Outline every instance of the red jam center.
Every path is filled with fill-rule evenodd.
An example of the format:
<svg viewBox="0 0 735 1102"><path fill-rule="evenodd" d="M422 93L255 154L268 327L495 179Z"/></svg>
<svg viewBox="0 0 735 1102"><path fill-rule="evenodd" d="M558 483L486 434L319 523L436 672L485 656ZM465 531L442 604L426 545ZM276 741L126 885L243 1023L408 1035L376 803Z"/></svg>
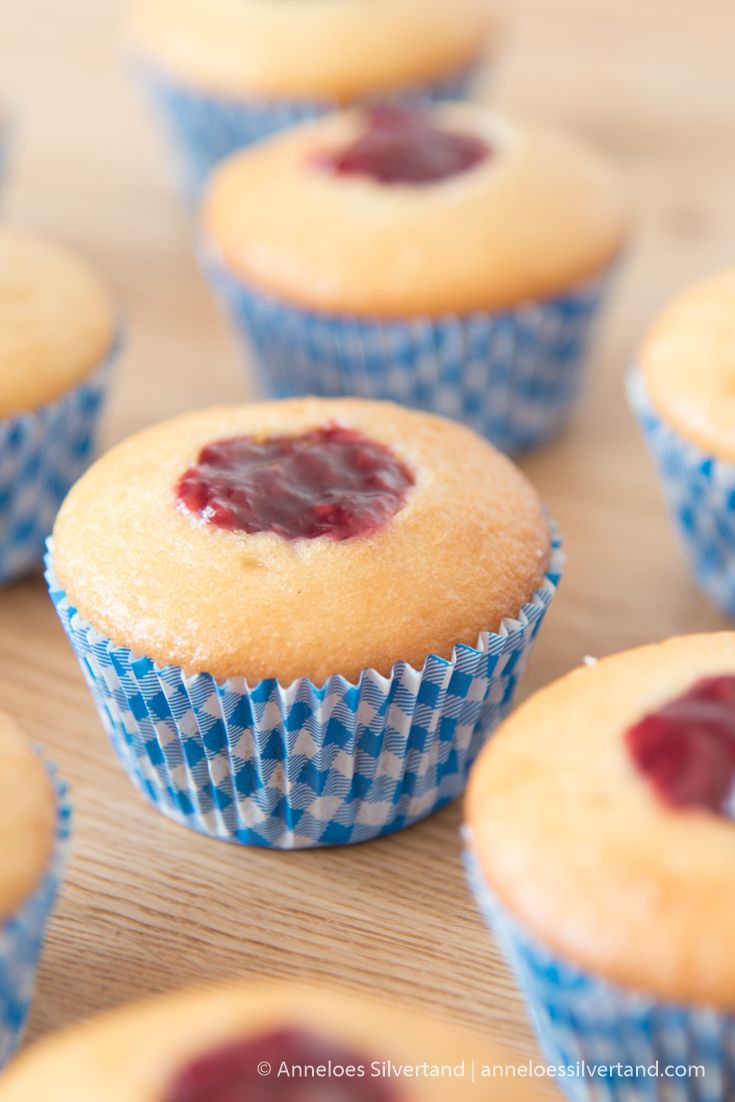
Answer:
<svg viewBox="0 0 735 1102"><path fill-rule="evenodd" d="M699 680L687 693L668 703L656 712L645 716L626 732L627 746L638 768L645 774L661 799L671 806L705 809L735 819L735 676L720 676Z"/></svg>
<svg viewBox="0 0 735 1102"><path fill-rule="evenodd" d="M400 509L415 478L388 448L352 429L332 424L298 436L274 436L262 439L242 436L211 443L201 451L197 463L183 474L176 489L180 506L215 526L252 533L269 531L289 540L327 537L338 541L377 531Z"/></svg>
<svg viewBox="0 0 735 1102"><path fill-rule="evenodd" d="M477 136L466 133L448 131L433 125L428 117L421 112L391 107L381 107L368 112L366 129L349 145L339 150L325 151L317 156L316 163L322 168L338 175L366 175L382 184L432 184L474 168L491 154L491 148Z"/></svg>
<svg viewBox="0 0 735 1102"><path fill-rule="evenodd" d="M301 1030L283 1029L255 1039L234 1043L195 1060L181 1071L171 1085L162 1102L401 1102L402 1097L390 1083L371 1074L371 1061L341 1049L324 1038Z"/></svg>

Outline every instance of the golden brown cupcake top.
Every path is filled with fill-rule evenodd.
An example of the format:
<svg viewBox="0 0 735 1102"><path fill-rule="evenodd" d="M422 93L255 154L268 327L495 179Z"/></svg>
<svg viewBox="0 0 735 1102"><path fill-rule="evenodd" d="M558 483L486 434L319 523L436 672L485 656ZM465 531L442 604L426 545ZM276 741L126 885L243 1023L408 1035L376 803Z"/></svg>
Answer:
<svg viewBox="0 0 735 1102"><path fill-rule="evenodd" d="M731 463L735 462L735 270L731 268L684 291L655 321L645 340L640 357L640 366L648 396L659 415L686 439L710 455Z"/></svg>
<svg viewBox="0 0 735 1102"><path fill-rule="evenodd" d="M11 230L0 230L0 418L34 409L63 395L101 364L112 344L114 328L113 309L108 295L88 264L71 252L45 240Z"/></svg>
<svg viewBox="0 0 735 1102"><path fill-rule="evenodd" d="M406 116L406 124L396 138L395 157L440 155L461 167L429 182L385 181L366 171L334 171L333 165L386 123L384 113L355 110L307 124L230 157L215 173L205 197L202 214L204 237L228 268L256 290L316 311L383 317L437 315L496 309L567 291L602 273L618 252L627 233L628 217L618 180L609 163L585 143L548 127L500 116L482 105L451 104ZM486 154L462 160L451 147L480 142Z"/></svg>
<svg viewBox="0 0 735 1102"><path fill-rule="evenodd" d="M364 1069L364 1074L351 1078L357 1100L384 1102L464 1102L469 1099L515 1102L535 1096L525 1079L480 1074L483 1069L519 1062L488 1041L418 1013L328 990L296 986L234 984L221 988L176 994L118 1011L71 1028L23 1052L5 1072L0 1083L0 1102L33 1102L52 1097L57 1102L170 1102L174 1088L193 1061L198 1063L200 1091L187 1095L218 1102L201 1061L218 1062L245 1044L260 1064L265 1057L271 1071L259 1077L258 1086L284 1091L276 1097L287 1097L279 1054L288 1065L295 1049L298 1067L307 1067L310 1047L316 1067L331 1062ZM426 1064L454 1070L439 1077L402 1070ZM386 1060L402 1072L389 1075L380 1069ZM349 1079L339 1079L346 1098L352 1096ZM298 1083L291 1097L299 1098Z"/></svg>
<svg viewBox="0 0 735 1102"><path fill-rule="evenodd" d="M477 61L495 28L491 0L369 0L299 0L298 4L279 0L140 0L133 9L129 32L131 48L143 59L163 68L174 78L207 91L239 95L341 102L406 86L439 82Z"/></svg>
<svg viewBox="0 0 735 1102"><path fill-rule="evenodd" d="M396 661L404 660L420 667L429 653L449 658L456 643L476 644L481 631L497 631L505 617L516 616L543 580L550 549L549 528L534 490L512 463L469 429L444 419L387 403L307 398L214 409L188 414L146 430L110 451L82 477L63 504L54 530L54 562L59 581L82 616L111 640L162 664L175 664L190 672L209 672L220 680L240 675L252 682L270 676L286 683L304 675L319 683L335 672L354 680L366 666L387 675ZM299 442L332 427L363 438L386 453L407 478L397 474L398 495L378 495L389 506L374 529L349 538L310 535L288 539L274 530L246 531L221 526L182 506L177 487L211 445L244 439L248 447L283 439Z"/></svg>
<svg viewBox="0 0 735 1102"><path fill-rule="evenodd" d="M0 712L0 923L15 913L37 888L50 862L56 827L56 800L52 784L43 762L9 716Z"/></svg>
<svg viewBox="0 0 735 1102"><path fill-rule="evenodd" d="M735 826L730 809L713 810L701 755L730 783L733 771L732 703L735 671L735 633L680 637L606 658L591 667L578 669L533 696L506 721L482 753L472 775L467 798L467 817L472 845L487 883L503 905L532 935L570 961L621 985L676 1002L714 1004L731 1010L735 1005L735 949L732 936L735 888L730 872L735 862ZM726 777L713 754L718 716L723 722ZM676 777L677 762L685 767L685 776ZM719 714L717 697L727 706Z"/></svg>

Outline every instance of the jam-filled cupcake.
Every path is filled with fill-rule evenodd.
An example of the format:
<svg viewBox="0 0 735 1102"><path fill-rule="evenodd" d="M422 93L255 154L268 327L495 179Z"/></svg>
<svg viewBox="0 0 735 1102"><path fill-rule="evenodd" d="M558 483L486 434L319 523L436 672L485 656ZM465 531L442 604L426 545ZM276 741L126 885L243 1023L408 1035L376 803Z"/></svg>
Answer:
<svg viewBox="0 0 735 1102"><path fill-rule="evenodd" d="M497 31L493 0L370 0L370 4L359 0L306 0L285 4L272 0L140 0L133 6L129 30L130 47L180 163L182 182L188 194L195 197L213 165L237 149L341 105L376 99L423 102L459 97L468 90L473 73L493 44Z"/></svg>
<svg viewBox="0 0 735 1102"><path fill-rule="evenodd" d="M728 270L687 290L666 309L651 327L628 381L629 398L659 473L669 510L684 540L698 585L723 612L735 617L735 269Z"/></svg>
<svg viewBox="0 0 735 1102"><path fill-rule="evenodd" d="M463 420L507 452L539 444L553 434L568 417L577 389L591 324L626 232L626 211L611 166L583 143L540 126L509 120L479 105L455 104L427 112L392 108L353 111L298 128L229 159L214 175L203 205L204 264L237 325L252 345L265 389L280 395L291 393L348 394L391 399Z"/></svg>
<svg viewBox="0 0 735 1102"><path fill-rule="evenodd" d="M563 1082L572 1099L600 1101L627 1097L653 1102L727 1099L735 1096L735 943L732 936L735 888L735 633L685 636L620 654L573 672L532 697L502 726L475 766L468 791L467 816L471 874L481 906L515 968L548 1061L573 1069Z"/></svg>
<svg viewBox="0 0 735 1102"><path fill-rule="evenodd" d="M8 1061L20 1043L25 1026L46 925L57 894L70 815L64 788L7 715L0 713L0 1068Z"/></svg>
<svg viewBox="0 0 735 1102"><path fill-rule="evenodd" d="M50 591L118 753L136 785L166 814L212 836L252 844L290 848L356 842L399 829L431 813L458 794L483 739L507 709L558 578L560 553L533 489L507 459L461 425L385 403L307 399L212 409L179 417L135 436L100 459L72 490L58 517L48 562Z"/></svg>
<svg viewBox="0 0 735 1102"><path fill-rule="evenodd" d="M9 580L41 564L44 545L60 503L89 460L115 342L113 311L109 296L90 267L77 256L45 240L3 228L0 232L0 582Z"/></svg>
<svg viewBox="0 0 735 1102"><path fill-rule="evenodd" d="M26 1051L0 1080L0 1102L100 1102L101 1098L123 1102L289 1102L462 1102L469 1099L515 1102L536 1097L525 1080L491 1074L493 1068L513 1067L518 1058L485 1040L417 1012L327 989L283 985L234 983L226 986L174 994L124 1009L72 1027Z"/></svg>

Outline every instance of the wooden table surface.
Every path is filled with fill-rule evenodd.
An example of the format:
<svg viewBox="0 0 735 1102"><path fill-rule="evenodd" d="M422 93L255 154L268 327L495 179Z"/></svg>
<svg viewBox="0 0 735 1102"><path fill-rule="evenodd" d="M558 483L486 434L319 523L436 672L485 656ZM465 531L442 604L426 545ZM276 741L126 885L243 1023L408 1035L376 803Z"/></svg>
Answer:
<svg viewBox="0 0 735 1102"><path fill-rule="evenodd" d="M528 1056L534 1051L515 989L474 908L459 862L460 803L398 836L350 849L294 854L242 849L207 840L168 822L142 800L118 766L39 577L0 594L0 694L3 704L59 763L73 787L77 828L66 886L51 927L39 978L30 1031L33 1037L94 1011L193 981L237 975L314 978L384 995L498 1033ZM719 628L724 623L696 593L668 524L653 473L622 395L622 377L648 319L678 286L732 259L735 252L735 64L735 7L730 0L513 0L505 52L492 90L502 104L567 123L607 147L626 173L637 216L637 235L591 363L589 384L573 425L562 440L522 462L561 525L569 554L566 576L531 663L525 691L540 686L582 660L674 633ZM14 105L18 127L13 169L2 207L8 221L52 234L84 250L105 274L129 323L129 340L105 423L105 443L185 409L246 395L235 346L191 258L191 224L170 193L157 133L128 81L120 53L120 0L2 0L0 23L0 99Z"/></svg>

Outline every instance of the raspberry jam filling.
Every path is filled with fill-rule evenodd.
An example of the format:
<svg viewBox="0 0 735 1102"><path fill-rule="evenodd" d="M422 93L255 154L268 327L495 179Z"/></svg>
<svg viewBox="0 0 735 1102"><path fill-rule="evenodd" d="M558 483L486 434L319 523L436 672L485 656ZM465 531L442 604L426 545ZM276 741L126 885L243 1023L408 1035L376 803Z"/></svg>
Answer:
<svg viewBox="0 0 735 1102"><path fill-rule="evenodd" d="M627 746L638 769L646 776L661 799L671 807L704 809L729 818L735 818L735 676L728 675L706 678L698 681L684 694L644 717L626 732Z"/></svg>
<svg viewBox="0 0 735 1102"><path fill-rule="evenodd" d="M336 175L366 175L381 184L401 184L422 185L435 183L467 171L491 156L492 148L475 135L447 130L434 125L426 114L418 111L385 106L368 110L366 128L355 140L344 148L318 153L314 164Z"/></svg>
<svg viewBox="0 0 735 1102"><path fill-rule="evenodd" d="M234 1043L194 1060L179 1073L161 1102L403 1102L402 1095L385 1080L371 1075L371 1061L339 1047L318 1035L295 1029L282 1029L254 1039Z"/></svg>
<svg viewBox="0 0 735 1102"><path fill-rule="evenodd" d="M178 506L217 527L251 533L273 532L288 540L326 537L338 541L378 531L401 507L414 480L411 471L385 446L346 426L328 425L297 436L275 436L259 439L244 435L215 442L203 447L196 464L184 473L177 486Z"/></svg>

